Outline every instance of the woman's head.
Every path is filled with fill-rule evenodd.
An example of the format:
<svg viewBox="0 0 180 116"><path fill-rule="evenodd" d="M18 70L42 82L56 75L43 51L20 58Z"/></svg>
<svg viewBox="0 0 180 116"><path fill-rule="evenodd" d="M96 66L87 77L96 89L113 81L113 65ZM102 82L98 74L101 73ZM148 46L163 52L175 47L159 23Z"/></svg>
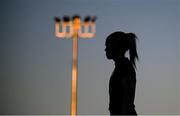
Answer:
<svg viewBox="0 0 180 116"><path fill-rule="evenodd" d="M113 59L114 60L125 55L125 54L129 49L130 58L131 62L135 65L135 60L139 59L138 58L137 52L136 49L136 35L133 33L127 33L121 32L117 31L119 32L115 32L109 35L106 39L106 50L105 48L107 58L109 59Z"/></svg>

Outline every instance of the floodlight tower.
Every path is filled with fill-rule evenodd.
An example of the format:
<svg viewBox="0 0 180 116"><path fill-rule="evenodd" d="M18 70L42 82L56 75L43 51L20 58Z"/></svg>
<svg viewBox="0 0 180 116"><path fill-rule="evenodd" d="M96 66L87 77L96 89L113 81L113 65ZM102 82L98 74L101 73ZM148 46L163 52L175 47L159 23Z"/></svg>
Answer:
<svg viewBox="0 0 180 116"><path fill-rule="evenodd" d="M72 92L71 109L71 115L74 116L76 115L77 111L76 112L77 108L77 63L78 45L78 38L94 38L96 35L96 26L95 22L96 18L95 16L86 16L84 19L84 21L81 21L80 16L76 15L71 18L68 16L64 16L62 21L60 18L56 17L55 18L55 34L57 38L72 38L73 40L73 56L72 73Z"/></svg>

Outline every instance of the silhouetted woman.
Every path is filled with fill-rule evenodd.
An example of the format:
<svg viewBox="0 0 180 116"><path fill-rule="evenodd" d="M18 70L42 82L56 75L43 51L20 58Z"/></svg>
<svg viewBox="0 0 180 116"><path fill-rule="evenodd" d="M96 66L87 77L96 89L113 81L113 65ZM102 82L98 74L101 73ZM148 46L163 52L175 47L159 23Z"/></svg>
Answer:
<svg viewBox="0 0 180 116"><path fill-rule="evenodd" d="M135 108L134 101L135 96L136 80L136 74L135 69L136 65L135 62L138 58L138 55L136 49L136 35L132 33L116 32L114 32L107 37L105 45L106 45L106 50L105 48L107 59L112 59L115 63L115 68L110 78L109 85L109 99L110 97L109 110L111 115L137 115ZM125 53L129 50L129 58L125 57Z"/></svg>

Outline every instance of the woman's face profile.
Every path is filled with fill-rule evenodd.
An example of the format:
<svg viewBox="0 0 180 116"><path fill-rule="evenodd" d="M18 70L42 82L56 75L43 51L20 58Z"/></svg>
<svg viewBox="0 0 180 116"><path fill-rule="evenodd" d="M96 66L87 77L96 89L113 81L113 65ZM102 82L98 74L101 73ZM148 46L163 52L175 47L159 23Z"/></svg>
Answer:
<svg viewBox="0 0 180 116"><path fill-rule="evenodd" d="M115 55L114 51L115 51L112 44L106 41L105 47L106 46L105 50L107 59L113 59Z"/></svg>
<svg viewBox="0 0 180 116"><path fill-rule="evenodd" d="M105 46L106 46L105 50L107 59L110 59L111 57L110 49L110 45L106 44Z"/></svg>

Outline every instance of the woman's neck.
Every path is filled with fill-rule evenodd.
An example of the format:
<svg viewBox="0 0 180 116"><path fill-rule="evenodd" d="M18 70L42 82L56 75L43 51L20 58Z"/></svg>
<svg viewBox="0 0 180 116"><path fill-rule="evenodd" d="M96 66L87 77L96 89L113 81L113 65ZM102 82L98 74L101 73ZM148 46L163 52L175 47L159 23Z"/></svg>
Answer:
<svg viewBox="0 0 180 116"><path fill-rule="evenodd" d="M120 55L122 56L119 56L113 59L115 63L120 61L122 59L126 57L124 55Z"/></svg>

